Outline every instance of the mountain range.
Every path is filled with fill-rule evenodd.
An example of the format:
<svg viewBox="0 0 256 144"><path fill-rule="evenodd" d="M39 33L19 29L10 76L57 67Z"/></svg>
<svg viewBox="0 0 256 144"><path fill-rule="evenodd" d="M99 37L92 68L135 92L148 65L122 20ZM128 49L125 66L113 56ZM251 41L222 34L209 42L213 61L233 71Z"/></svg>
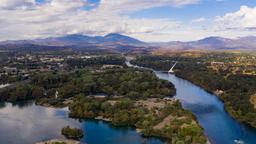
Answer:
<svg viewBox="0 0 256 144"><path fill-rule="evenodd" d="M247 37L241 37L233 39L220 37L209 37L195 41L185 42L172 42L164 43L160 44L162 48L168 49L170 48L184 50L243 50L241 51L248 50L256 50L256 36L249 36Z"/></svg>
<svg viewBox="0 0 256 144"><path fill-rule="evenodd" d="M60 37L54 37L42 39L28 40L20 40L6 41L0 42L0 48L5 47L5 48L12 47L18 47L31 46L35 47L37 46L66 47L77 47L81 48L90 46L110 48L118 48L122 47L133 48L139 49L137 48L145 49L150 47L151 49L153 48L157 49L160 48L174 50L252 50L256 50L256 36L241 37L234 39L225 38L221 37L208 37L200 40L187 42L174 41L161 43L147 43L128 36L123 35L115 33L112 33L105 36L90 36L79 34L68 35Z"/></svg>
<svg viewBox="0 0 256 144"><path fill-rule="evenodd" d="M133 38L123 35L115 33L112 33L105 36L89 36L80 34L76 34L68 35L60 37L53 37L42 39L26 40L6 41L0 42L0 45L9 44L31 44L35 45L54 46L72 46L95 45L118 45L116 44L125 45L141 45L145 44L145 43L134 38Z"/></svg>

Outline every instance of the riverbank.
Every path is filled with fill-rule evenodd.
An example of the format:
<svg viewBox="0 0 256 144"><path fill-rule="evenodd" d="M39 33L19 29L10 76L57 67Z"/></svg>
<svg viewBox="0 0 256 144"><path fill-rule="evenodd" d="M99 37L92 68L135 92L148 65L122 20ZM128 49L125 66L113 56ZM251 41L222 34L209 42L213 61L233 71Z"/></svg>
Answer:
<svg viewBox="0 0 256 144"><path fill-rule="evenodd" d="M224 103L222 103L222 99L212 93L216 92L208 89L202 89L199 84L189 82L189 79L185 78L178 78L177 72L184 70L186 73L191 74L195 73L197 71L205 72L206 71L204 66L199 67L198 65L206 63L200 62L195 62L195 60L186 59L184 58L186 62L181 62L182 58L179 58L179 63L175 69L176 77L172 74L162 73L160 71L168 70L172 61L176 62L176 58L165 57L143 56L145 57L140 57L132 62L137 65L144 67L152 68L156 70L161 70L155 72L160 79L168 80L174 84L177 92L176 98L181 100L183 107L193 112L196 116L200 124L204 129L207 136L212 143L233 143L238 140L249 144L254 144L256 137L255 129L249 126L245 123L241 123L229 115L229 111L225 109ZM205 82L209 85L215 86L211 80L213 79L218 82L217 84L222 83L222 81L215 77L211 75L211 79ZM201 73L193 77L199 80L203 81L202 78L205 78L204 73ZM218 88L218 94L226 95L226 90ZM236 97L236 95L234 95L235 100L240 103L242 103ZM243 89L245 85L242 87L238 87L235 89L239 90ZM242 82L238 80L232 79L236 82ZM251 83L246 83L252 86L251 81L248 81ZM242 101L248 104L248 101Z"/></svg>
<svg viewBox="0 0 256 144"><path fill-rule="evenodd" d="M227 111L232 117L240 122L246 123L252 127L256 128L256 110L251 100L256 92L256 82L256 76L247 73L244 71L251 71L250 66L246 62L250 55L246 55L245 58L243 54L239 55L228 54L218 53L207 53L207 54L196 56L198 57L188 56L173 56L169 57L163 56L155 56L151 55L138 57L137 59L133 61L136 65L152 68L156 70L165 70L167 71L170 67L170 63L175 62L178 58L179 62L175 69L175 75L179 77L189 81L198 86L201 87L208 92L218 97L224 104Z"/></svg>
<svg viewBox="0 0 256 144"><path fill-rule="evenodd" d="M176 100L167 100L156 98L149 98L145 100L116 99L114 100L100 99L80 97L75 99L73 104L69 106L70 112L69 116L73 118L84 119L95 119L106 120L111 124L115 126L131 126L136 128L143 136L152 137L157 137L165 139L169 143L177 142L192 143L198 143L202 144L207 142L207 140L203 133L203 129L199 125L194 115L190 112L182 108L180 102Z"/></svg>
<svg viewBox="0 0 256 144"><path fill-rule="evenodd" d="M250 126L251 127L256 128L256 124L253 120L252 122L247 120L246 120L245 116L243 116L242 117L241 112L234 110L232 106L231 106L229 101L225 101L227 100L223 97L227 97L227 96L232 97L234 94L231 93L231 94L224 92L226 91L215 89L210 89L203 83L201 83L190 77L188 77L178 73L176 73L175 76L176 76L183 79L188 81L202 88L209 93L215 96L221 101L223 102L225 107L224 107L226 111L230 114L231 117L238 121L242 123L244 123ZM224 96L225 93L226 96ZM217 92L220 91L222 92ZM248 103L250 102L249 100Z"/></svg>
<svg viewBox="0 0 256 144"><path fill-rule="evenodd" d="M39 74L26 89L19 87L3 93L7 99L13 100L25 99L28 95L28 98L36 98L37 104L49 107L49 106L58 107L68 106L70 111L69 117L80 119L97 119L108 120L113 126L129 126L141 129L144 136L149 136L164 138L170 143L176 142L193 143L206 143L206 138L203 133L203 129L200 127L192 113L182 108L180 102L166 98L175 95L175 88L170 82L160 79L152 72L147 70L132 68L114 68L99 71L95 70L91 71L81 71L73 75L64 75L56 73L52 74ZM99 93L103 93L107 96L100 98L90 97L90 94L96 94ZM115 95L120 95L123 97L117 98L112 96ZM15 94L23 92L21 95ZM59 80L55 80L57 76Z"/></svg>
<svg viewBox="0 0 256 144"><path fill-rule="evenodd" d="M57 139L61 140L65 138L61 135L61 128L69 125L73 127L79 128L86 132L85 136L80 140L80 143L85 144L140 144L144 142L152 144L164 144L164 142L160 139L152 137L144 137L137 133L133 127L115 127L109 123L98 120L93 120L85 119L81 120L73 119L68 117L69 110L66 108L50 108L36 105L33 103L26 104L20 103L22 104L17 103L13 104L9 103L0 103L0 126L1 124L0 133L0 144L34 144L46 140Z"/></svg>
<svg viewBox="0 0 256 144"><path fill-rule="evenodd" d="M227 102L226 97L232 97L236 94L232 93L228 93L225 91L220 92L222 93L215 92L219 90L215 89L211 89L204 84L197 81L190 77L182 75L183 74L176 74L176 76L189 81L200 87L204 89L208 92L214 95L218 98L224 103L225 109L230 115L233 118L239 121L240 122L247 124L252 127L256 128L256 124L255 121L248 120L246 115L241 115L241 111L240 113L239 110L234 110L232 104L231 106L230 101L228 101ZM249 103L250 103L249 99L248 102Z"/></svg>
<svg viewBox="0 0 256 144"><path fill-rule="evenodd" d="M191 112L184 110L181 106L180 102L174 99L168 98L169 99L163 98L164 99L156 98L149 98L145 100L141 100L135 101L121 98L117 99L111 99L111 100L104 98L99 99L97 98L86 98L86 101L83 96L82 98L74 98L69 106L70 112L69 116L73 118L84 119L90 119L101 120L109 123L114 126L131 126L136 128L137 132L144 136L151 137L158 137L165 140L170 143L175 142L182 141L186 143L198 143L202 144L207 143L207 139L203 133L203 129L199 125L195 117ZM86 109L89 107L95 107L93 112L95 115L91 114L92 109ZM100 111L98 108L104 108ZM101 104L96 108L95 106ZM95 111L97 108L99 110ZM121 106L122 108L118 108ZM128 111L125 109L129 109Z"/></svg>

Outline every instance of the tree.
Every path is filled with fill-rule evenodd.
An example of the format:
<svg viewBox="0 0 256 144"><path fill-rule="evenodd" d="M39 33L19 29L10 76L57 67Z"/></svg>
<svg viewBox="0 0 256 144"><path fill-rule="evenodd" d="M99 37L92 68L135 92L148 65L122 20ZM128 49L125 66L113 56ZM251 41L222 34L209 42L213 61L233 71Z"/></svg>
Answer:
<svg viewBox="0 0 256 144"><path fill-rule="evenodd" d="M37 99L40 98L42 98L44 95L44 88L43 87L35 86L32 90L32 96Z"/></svg>
<svg viewBox="0 0 256 144"><path fill-rule="evenodd" d="M64 135L66 138L71 139L78 140L82 138L84 135L82 130L81 129L73 128L69 127L71 126L65 126L67 127L62 128L61 132L63 136Z"/></svg>

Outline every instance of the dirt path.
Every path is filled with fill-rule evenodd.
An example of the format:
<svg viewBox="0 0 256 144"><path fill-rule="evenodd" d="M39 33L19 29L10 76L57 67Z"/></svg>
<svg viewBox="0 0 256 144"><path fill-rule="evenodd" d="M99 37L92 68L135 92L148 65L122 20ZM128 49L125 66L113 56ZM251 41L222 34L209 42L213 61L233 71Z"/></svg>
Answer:
<svg viewBox="0 0 256 144"><path fill-rule="evenodd" d="M163 121L158 124L157 125L152 128L154 129L161 129L165 127L166 125L170 124L170 123L173 118L173 117L174 116L171 115L167 116L167 117L163 119Z"/></svg>
<svg viewBox="0 0 256 144"><path fill-rule="evenodd" d="M142 105L140 106L144 106L149 109L158 108L162 108L166 106L168 104L173 104L173 101L167 101L162 99L154 98L150 98L146 100L140 100L136 102L137 107L138 106Z"/></svg>
<svg viewBox="0 0 256 144"><path fill-rule="evenodd" d="M252 96L251 95L250 101L254 106L255 110L256 108L256 94Z"/></svg>

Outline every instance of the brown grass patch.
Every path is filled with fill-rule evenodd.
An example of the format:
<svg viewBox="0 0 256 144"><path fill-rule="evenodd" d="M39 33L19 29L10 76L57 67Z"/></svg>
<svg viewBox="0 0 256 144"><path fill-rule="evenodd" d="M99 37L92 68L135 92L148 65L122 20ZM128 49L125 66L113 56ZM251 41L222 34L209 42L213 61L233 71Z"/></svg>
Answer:
<svg viewBox="0 0 256 144"><path fill-rule="evenodd" d="M254 106L255 110L256 108L256 95L252 95L254 96L251 96L250 101Z"/></svg>

